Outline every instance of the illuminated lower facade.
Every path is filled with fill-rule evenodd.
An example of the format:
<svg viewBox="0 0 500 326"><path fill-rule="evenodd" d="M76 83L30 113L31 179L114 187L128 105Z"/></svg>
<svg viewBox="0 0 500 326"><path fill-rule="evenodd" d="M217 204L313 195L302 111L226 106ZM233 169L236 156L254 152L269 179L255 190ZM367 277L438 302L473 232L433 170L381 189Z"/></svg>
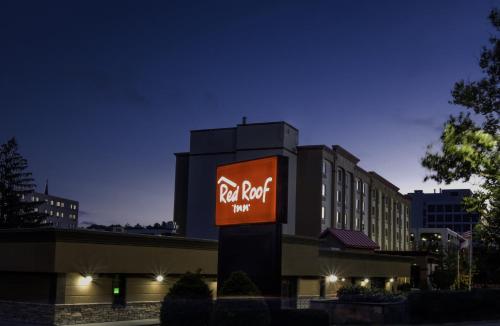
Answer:
<svg viewBox="0 0 500 326"><path fill-rule="evenodd" d="M186 272L199 270L215 295L217 272L217 241L124 234L119 233L79 230L42 229L36 230L0 231L0 315L13 321L34 320L50 325L76 324L83 323L158 318L160 303L170 287L180 275ZM319 239L291 236L285 236L283 240L282 279L282 296L284 305L296 307L306 307L310 299L314 298L335 296L337 289L343 285L353 283L365 286L395 289L397 284L409 282L411 266L414 258L381 254L374 251L360 248L334 248L329 239Z"/></svg>

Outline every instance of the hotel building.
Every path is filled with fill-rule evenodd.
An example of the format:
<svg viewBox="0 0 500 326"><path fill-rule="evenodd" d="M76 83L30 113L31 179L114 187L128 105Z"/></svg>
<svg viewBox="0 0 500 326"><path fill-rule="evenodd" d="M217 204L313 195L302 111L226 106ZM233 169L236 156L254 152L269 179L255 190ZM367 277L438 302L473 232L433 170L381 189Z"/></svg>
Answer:
<svg viewBox="0 0 500 326"><path fill-rule="evenodd" d="M359 159L339 145L329 147L324 145L310 146L298 146L298 129L285 122L264 123L240 124L235 127L191 131L189 152L176 153L176 173L174 211L174 219L179 227L179 233L188 237L211 239L217 239L217 230L214 224L215 188L215 170L219 164L274 155L283 155L288 157L288 221L283 226L283 234L313 237L317 238L326 228L344 229L362 232L378 244L382 250L407 250L409 241L409 201L398 192L399 188L373 171L369 172L358 166Z"/></svg>

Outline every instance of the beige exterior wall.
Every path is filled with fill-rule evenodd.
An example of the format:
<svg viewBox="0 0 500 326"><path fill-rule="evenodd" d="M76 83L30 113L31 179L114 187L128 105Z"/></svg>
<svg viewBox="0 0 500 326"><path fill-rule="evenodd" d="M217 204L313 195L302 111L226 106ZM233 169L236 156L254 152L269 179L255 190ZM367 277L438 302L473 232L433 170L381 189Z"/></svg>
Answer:
<svg viewBox="0 0 500 326"><path fill-rule="evenodd" d="M68 273L66 276L64 303L68 304L85 303L112 303L112 278L109 276L94 276L94 280L90 284L86 284L82 275L78 273Z"/></svg>
<svg viewBox="0 0 500 326"><path fill-rule="evenodd" d="M297 295L300 297L308 297L319 296L320 294L320 280L318 279L298 279L297 282L298 282L297 289Z"/></svg>
<svg viewBox="0 0 500 326"><path fill-rule="evenodd" d="M162 301L167 293L170 287L175 283L176 279L174 278L166 278L161 282L159 282L154 279L154 275L148 276L139 277L141 276L135 276L127 277L126 282L126 298L127 302L146 301Z"/></svg>
<svg viewBox="0 0 500 326"><path fill-rule="evenodd" d="M199 269L205 274L217 275L217 250L190 248L166 247L156 247L113 245L80 243L58 242L56 248L55 271L60 273L78 271L81 273L149 273L153 274L161 271L166 274L181 274L189 271L194 272ZM78 255L74 254L78 251Z"/></svg>

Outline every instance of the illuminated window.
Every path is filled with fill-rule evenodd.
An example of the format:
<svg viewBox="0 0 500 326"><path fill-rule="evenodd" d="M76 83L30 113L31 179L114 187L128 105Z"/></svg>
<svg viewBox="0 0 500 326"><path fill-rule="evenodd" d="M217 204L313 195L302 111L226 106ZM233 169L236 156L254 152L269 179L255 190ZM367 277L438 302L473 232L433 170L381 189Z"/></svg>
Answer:
<svg viewBox="0 0 500 326"><path fill-rule="evenodd" d="M323 160L322 165L322 172L324 176L326 176L327 168L326 162L327 161Z"/></svg>
<svg viewBox="0 0 500 326"><path fill-rule="evenodd" d="M324 219L325 219L325 208L323 205L321 208L321 218Z"/></svg>
<svg viewBox="0 0 500 326"><path fill-rule="evenodd" d="M340 212L337 211L336 214L336 222L337 224L340 223Z"/></svg>
<svg viewBox="0 0 500 326"><path fill-rule="evenodd" d="M34 208L34 212L38 212L38 208Z"/></svg>
<svg viewBox="0 0 500 326"><path fill-rule="evenodd" d="M54 206L52 205L54 205L54 201L52 200L50 201L50 205Z"/></svg>
<svg viewBox="0 0 500 326"><path fill-rule="evenodd" d="M62 211L61 213L61 217L64 217L64 213Z"/></svg>
<svg viewBox="0 0 500 326"><path fill-rule="evenodd" d="M56 216L59 217L59 212L56 212Z"/></svg>
<svg viewBox="0 0 500 326"><path fill-rule="evenodd" d="M57 203L56 201L56 206L59 207L60 207L61 202L60 204L59 200Z"/></svg>
<svg viewBox="0 0 500 326"><path fill-rule="evenodd" d="M50 216L53 216L53 211L50 211Z"/></svg>
<svg viewBox="0 0 500 326"><path fill-rule="evenodd" d="M65 207L65 206L64 202L61 202L61 207Z"/></svg>
<svg viewBox="0 0 500 326"><path fill-rule="evenodd" d="M326 196L326 185L324 184L322 184L322 196Z"/></svg>

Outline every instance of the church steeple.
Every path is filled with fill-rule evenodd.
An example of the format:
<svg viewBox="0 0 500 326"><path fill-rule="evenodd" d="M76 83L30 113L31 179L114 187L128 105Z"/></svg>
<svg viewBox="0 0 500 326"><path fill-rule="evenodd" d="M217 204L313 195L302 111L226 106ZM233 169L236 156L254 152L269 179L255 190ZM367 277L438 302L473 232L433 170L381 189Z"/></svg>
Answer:
<svg viewBox="0 0 500 326"><path fill-rule="evenodd" d="M46 195L50 194L47 192L49 192L48 187L48 180L47 178L44 192L45 196Z"/></svg>

